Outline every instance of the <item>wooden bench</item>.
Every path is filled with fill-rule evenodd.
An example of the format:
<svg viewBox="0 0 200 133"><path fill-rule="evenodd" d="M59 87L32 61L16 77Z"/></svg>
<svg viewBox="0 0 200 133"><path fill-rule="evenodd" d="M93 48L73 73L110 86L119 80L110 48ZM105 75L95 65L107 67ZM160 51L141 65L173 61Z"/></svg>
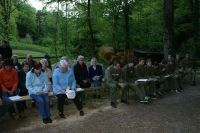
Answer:
<svg viewBox="0 0 200 133"><path fill-rule="evenodd" d="M84 88L84 91L82 91L86 93L89 92L101 91L105 90L103 86L99 87L96 87ZM14 101L14 102L25 101L32 100L32 98L28 95L26 96L20 96L21 98ZM48 96L51 97L53 97L53 95L54 97L53 92L49 92Z"/></svg>

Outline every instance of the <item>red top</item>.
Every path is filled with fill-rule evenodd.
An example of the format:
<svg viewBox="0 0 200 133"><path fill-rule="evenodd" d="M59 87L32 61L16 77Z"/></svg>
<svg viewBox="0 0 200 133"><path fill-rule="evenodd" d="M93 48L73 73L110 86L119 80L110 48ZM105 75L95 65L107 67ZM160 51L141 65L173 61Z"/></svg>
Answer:
<svg viewBox="0 0 200 133"><path fill-rule="evenodd" d="M3 67L0 71L0 85L3 92L7 92L10 87L12 91L16 91L18 84L18 75L16 70L14 69L9 70L11 71L5 70Z"/></svg>

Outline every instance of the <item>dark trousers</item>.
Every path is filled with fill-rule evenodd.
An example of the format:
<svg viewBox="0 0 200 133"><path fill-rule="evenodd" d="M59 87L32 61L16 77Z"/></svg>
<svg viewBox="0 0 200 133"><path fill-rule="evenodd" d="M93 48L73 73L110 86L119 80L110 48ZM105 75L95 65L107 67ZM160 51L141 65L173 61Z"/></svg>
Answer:
<svg viewBox="0 0 200 133"><path fill-rule="evenodd" d="M56 94L57 100L57 107L60 113L63 113L64 111L64 107L65 101L67 98L66 94L58 94L57 96ZM75 99L73 99L73 100L78 110L81 110L83 108L82 103L80 100L81 94L81 92L80 92L76 93L76 95Z"/></svg>
<svg viewBox="0 0 200 133"><path fill-rule="evenodd" d="M24 112L27 108L26 101L19 101L21 102L16 102L17 108L19 112L19 113Z"/></svg>
<svg viewBox="0 0 200 133"><path fill-rule="evenodd" d="M24 112L27 108L26 101L19 101L21 102L17 102L17 105L19 113ZM28 93L27 89L25 90L26 89L22 90L24 89L20 89L20 91L18 95L20 96L24 96L28 95Z"/></svg>
<svg viewBox="0 0 200 133"><path fill-rule="evenodd" d="M5 104L9 106L8 108L8 112L11 114L16 113L14 106L14 102L8 98L11 96L15 96L15 92L13 95L9 95L7 92L3 92L2 94L2 98L5 103Z"/></svg>
<svg viewBox="0 0 200 133"><path fill-rule="evenodd" d="M7 111L8 113L8 106L4 105L1 105L0 108L0 117L2 117Z"/></svg>

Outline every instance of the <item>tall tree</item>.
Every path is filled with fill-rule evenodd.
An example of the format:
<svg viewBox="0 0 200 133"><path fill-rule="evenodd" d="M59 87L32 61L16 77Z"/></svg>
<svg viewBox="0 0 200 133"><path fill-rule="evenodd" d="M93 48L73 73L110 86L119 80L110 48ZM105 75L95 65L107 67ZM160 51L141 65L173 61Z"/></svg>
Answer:
<svg viewBox="0 0 200 133"><path fill-rule="evenodd" d="M200 17L199 19L200 15L199 16L200 12L199 10L200 10L199 6L200 6L199 2L200 4L199 0L189 0L190 4L191 15L192 17L192 21L193 33L192 31L193 37L193 42L197 49L200 48L200 46L197 45L199 45L200 37L199 38L200 32L199 34L200 30L199 32L200 28L200 22L199 24L200 20L199 22ZM194 51L196 52L200 52L200 51L196 50L198 51Z"/></svg>
<svg viewBox="0 0 200 133"><path fill-rule="evenodd" d="M94 33L92 25L91 9L91 0L88 0L87 3L87 20L88 24L89 32L90 37L88 38L90 38L89 41L90 46L93 48L93 56L96 56L96 44L94 36Z"/></svg>
<svg viewBox="0 0 200 133"><path fill-rule="evenodd" d="M122 11L124 11L125 25L125 58L127 62L127 60L128 56L127 58L128 50L130 47L129 42L130 44L129 39L130 35L129 30L130 32L129 25L129 5L128 0L124 0L124 10Z"/></svg>
<svg viewBox="0 0 200 133"><path fill-rule="evenodd" d="M166 59L167 57L167 55L170 54L174 56L175 54L175 50L173 44L174 46L174 0L164 0L164 54Z"/></svg>
<svg viewBox="0 0 200 133"><path fill-rule="evenodd" d="M2 38L3 38L9 41L9 26L11 25L9 25L11 14L23 3L27 1L25 0L18 0L13 2L12 0L1 0L0 3L0 7L3 9L1 10L0 11L3 21L2 27L3 31ZM15 8L14 6L15 3Z"/></svg>

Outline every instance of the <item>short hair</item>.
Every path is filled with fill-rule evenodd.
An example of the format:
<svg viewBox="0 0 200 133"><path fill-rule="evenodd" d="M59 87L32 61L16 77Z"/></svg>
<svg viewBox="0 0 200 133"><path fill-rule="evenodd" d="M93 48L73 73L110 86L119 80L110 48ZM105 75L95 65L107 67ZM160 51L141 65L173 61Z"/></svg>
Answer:
<svg viewBox="0 0 200 133"><path fill-rule="evenodd" d="M84 59L84 56L80 55L79 55L77 59L77 61L81 61L79 60Z"/></svg>
<svg viewBox="0 0 200 133"><path fill-rule="evenodd" d="M60 60L59 65L59 67L68 67L68 62L65 60Z"/></svg>
<svg viewBox="0 0 200 133"><path fill-rule="evenodd" d="M37 62L37 64L36 62L33 66L33 69L37 69L37 70L42 68L42 64Z"/></svg>
<svg viewBox="0 0 200 133"><path fill-rule="evenodd" d="M39 63L44 64L46 61L48 66L48 62L47 59L44 58L39 61L41 62Z"/></svg>
<svg viewBox="0 0 200 133"><path fill-rule="evenodd" d="M8 40L4 39L3 41L2 39L2 43L8 45L9 45L9 44Z"/></svg>
<svg viewBox="0 0 200 133"><path fill-rule="evenodd" d="M14 59L18 59L18 55L12 55L12 57L10 58Z"/></svg>
<svg viewBox="0 0 200 133"><path fill-rule="evenodd" d="M139 62L143 60L145 61L145 59L143 58L139 58Z"/></svg>
<svg viewBox="0 0 200 133"><path fill-rule="evenodd" d="M45 54L44 57L45 59L49 59L51 57L47 54Z"/></svg>
<svg viewBox="0 0 200 133"><path fill-rule="evenodd" d="M114 67L116 65L121 63L118 62L120 61L115 60L114 59L112 63Z"/></svg>
<svg viewBox="0 0 200 133"><path fill-rule="evenodd" d="M32 57L32 54L27 54L27 58Z"/></svg>
<svg viewBox="0 0 200 133"><path fill-rule="evenodd" d="M65 56L63 56L59 59L61 60L59 61L64 60L68 61L68 58Z"/></svg>
<svg viewBox="0 0 200 133"><path fill-rule="evenodd" d="M93 61L97 61L97 60L94 56L91 60L91 66L93 62Z"/></svg>
<svg viewBox="0 0 200 133"><path fill-rule="evenodd" d="M23 62L22 63L22 67L24 67L26 65L30 66L28 65L30 64L26 61L25 61Z"/></svg>
<svg viewBox="0 0 200 133"><path fill-rule="evenodd" d="M3 66L13 66L13 61L11 59L7 59L3 61Z"/></svg>

